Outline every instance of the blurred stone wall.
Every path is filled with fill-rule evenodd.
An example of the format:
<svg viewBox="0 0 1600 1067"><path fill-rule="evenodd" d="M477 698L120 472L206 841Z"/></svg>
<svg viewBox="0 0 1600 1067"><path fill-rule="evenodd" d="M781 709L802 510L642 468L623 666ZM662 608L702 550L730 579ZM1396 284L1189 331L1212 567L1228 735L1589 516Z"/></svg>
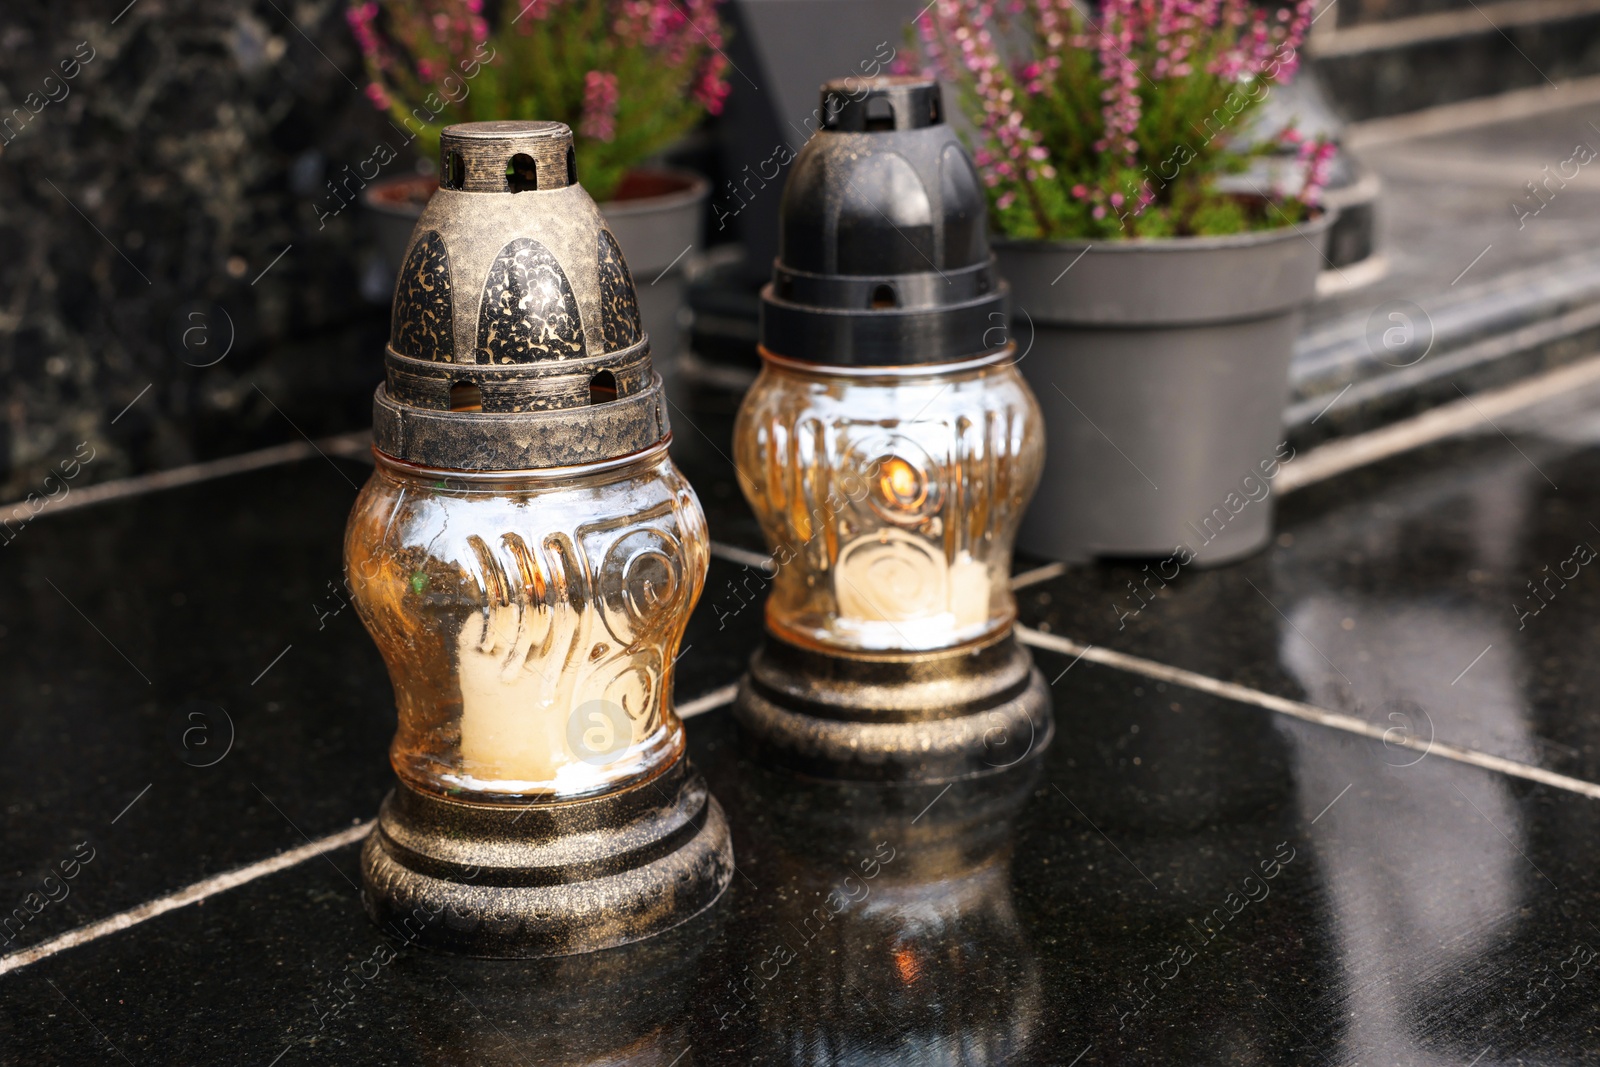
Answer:
<svg viewBox="0 0 1600 1067"><path fill-rule="evenodd" d="M96 480L369 425L370 393L380 377L386 311L359 294L365 242L359 208L340 209L325 183L331 175L369 158L380 139L399 140L359 90L366 82L338 0L155 0L55 0L0 7L0 486L0 502L21 498L85 440L97 453L79 480ZM402 151L391 173L417 165Z"/></svg>

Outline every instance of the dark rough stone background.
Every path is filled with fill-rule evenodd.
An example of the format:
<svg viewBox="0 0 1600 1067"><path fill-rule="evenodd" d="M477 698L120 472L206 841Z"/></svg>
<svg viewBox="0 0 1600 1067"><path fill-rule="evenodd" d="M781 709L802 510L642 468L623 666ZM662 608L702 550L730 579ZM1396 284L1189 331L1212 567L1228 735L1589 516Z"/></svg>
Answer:
<svg viewBox="0 0 1600 1067"><path fill-rule="evenodd" d="M87 438L98 452L75 485L298 438L295 426L312 437L368 425L371 389L380 376L385 313L362 299L358 289L365 237L357 208L346 208L319 230L316 205L333 206L324 182L335 172L368 158L379 140L400 141L358 90L365 79L338 0L138 0L54 0L47 4L7 4L0 13L0 120L30 117L26 99L86 40L96 54L67 85L70 94L33 115L0 151L0 500L18 499ZM385 176L414 166L414 155L403 150ZM230 318L236 336L227 358L207 368L228 340ZM117 416L148 384L152 387L121 418ZM252 284L287 245L294 247Z"/></svg>

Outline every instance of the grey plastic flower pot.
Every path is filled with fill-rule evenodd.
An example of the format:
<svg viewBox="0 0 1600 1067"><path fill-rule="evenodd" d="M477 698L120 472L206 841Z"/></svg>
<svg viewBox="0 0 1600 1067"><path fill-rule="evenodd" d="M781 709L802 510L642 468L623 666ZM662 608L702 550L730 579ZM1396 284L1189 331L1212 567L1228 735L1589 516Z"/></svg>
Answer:
<svg viewBox="0 0 1600 1067"><path fill-rule="evenodd" d="M1224 563L1258 550L1271 537L1273 478L1293 454L1281 437L1290 359L1301 309L1312 297L1332 212L1293 227L1227 237L1094 242L995 242L1001 271L1013 288L1013 329L1021 366L1045 413L1047 457L1043 477L1019 532L1019 549L1071 563L1109 557L1175 557L1178 565Z"/></svg>
<svg viewBox="0 0 1600 1067"><path fill-rule="evenodd" d="M614 199L599 206L620 247L635 284L642 323L651 340L652 363L662 378L670 396L677 394L679 356L687 341L687 263L694 254L690 246L699 246L705 209L710 193L710 182L696 173L674 168L651 168L632 172L624 182L633 184L627 199Z"/></svg>

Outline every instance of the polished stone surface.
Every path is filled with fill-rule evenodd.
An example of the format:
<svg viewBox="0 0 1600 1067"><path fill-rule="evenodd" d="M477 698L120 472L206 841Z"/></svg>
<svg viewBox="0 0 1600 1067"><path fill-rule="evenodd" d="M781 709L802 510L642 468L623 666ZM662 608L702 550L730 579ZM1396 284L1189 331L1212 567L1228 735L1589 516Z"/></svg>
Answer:
<svg viewBox="0 0 1600 1067"><path fill-rule="evenodd" d="M1383 746L1083 665L1057 684L1064 727L1045 759L978 786L897 794L816 788L774 778L739 761L724 711L693 722L693 748L735 824L740 875L717 910L667 938L586 959L511 964L435 958L387 941L368 924L355 897L353 846L4 977L6 1044L37 1062L87 1062L113 1046L134 1063L266 1062L287 1048L281 1063L1072 1063L1252 1062L1419 1063L1591 1062L1597 1045L1591 998L1600 901L1587 848L1596 831L1594 802L1435 759L1395 767ZM1042 657L1052 675L1067 661Z"/></svg>
<svg viewBox="0 0 1600 1067"><path fill-rule="evenodd" d="M1199 571L1158 560L1079 570L1019 592L1021 617L1039 628L1361 717L1368 721L1600 782L1600 736L1594 715L1591 647L1600 617L1600 584L1590 563L1600 545L1600 453L1594 389L1490 425L1470 437L1420 450L1279 499L1279 532L1274 549L1230 567Z"/></svg>
<svg viewBox="0 0 1600 1067"><path fill-rule="evenodd" d="M0 135L5 163L0 172L0 283L7 309L0 321L0 387L7 429L0 437L0 500L24 496L86 437L100 450L82 481L99 481L281 442L358 428L369 420L371 383L380 372L387 315L360 297L361 264L370 253L365 220L351 202L364 179L408 173L418 159L365 96L361 57L338 4L200 0L123 3L61 0L46 4L7 4L0 14Z"/></svg>
<svg viewBox="0 0 1600 1067"><path fill-rule="evenodd" d="M717 909L657 941L571 960L507 963L430 957L372 928L357 901L355 846L344 847L0 976L0 1062L487 1064L1455 1064L1600 1063L1594 989L1600 970L1599 806L1590 796L1301 721L1150 677L1035 649L1056 701L1057 738L1046 753L1007 737L1016 765L981 782L900 791L804 784L747 763L725 707L688 721L691 749L732 822L739 873ZM20 933L19 945L38 941L370 818L388 781L389 692L377 655L348 608L337 609L338 540L362 463L314 460L41 517L0 550L0 651L9 691L0 758L4 907L18 906L85 841L94 855ZM1587 643L1600 607L1587 564L1518 628L1518 592L1598 533L1599 397L1577 395L1484 431L1282 497L1276 546L1233 567L1182 572L1118 629L1145 563L1076 569L1023 589L1019 608L1030 627L1599 782ZM760 635L758 572L717 559L685 643L677 691L683 701L731 682ZM755 549L725 453L726 414L679 415L679 450L721 540ZM209 767L220 718L189 719L194 700L226 708L235 743Z"/></svg>

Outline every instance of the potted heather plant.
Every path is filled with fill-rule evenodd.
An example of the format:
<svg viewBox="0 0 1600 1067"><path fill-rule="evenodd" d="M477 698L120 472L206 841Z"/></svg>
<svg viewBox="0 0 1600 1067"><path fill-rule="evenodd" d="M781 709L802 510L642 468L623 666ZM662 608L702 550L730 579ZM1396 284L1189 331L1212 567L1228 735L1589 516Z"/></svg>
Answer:
<svg viewBox="0 0 1600 1067"><path fill-rule="evenodd" d="M1071 561L1120 556L1166 556L1177 566L1234 559L1260 548L1271 535L1271 478L1293 452L1280 442L1298 310L1312 297L1330 214L1317 206L1333 145L1301 141L1291 128L1275 143L1246 136L1247 122L1276 85L1292 76L1313 9L1311 0L1272 12L1244 0L1102 0L1093 18L1069 0L938 0L916 21L924 57L955 91L986 189L1000 266L1013 288L1013 336L1050 428L1045 475L1017 542L1026 551ZM1255 157L1272 155L1277 183L1263 188L1248 170Z"/></svg>
<svg viewBox="0 0 1600 1067"><path fill-rule="evenodd" d="M635 278L642 321L650 336L657 369L668 379L684 334L678 316L684 300L683 253L698 240L710 184L701 176L679 169L646 165L646 161L685 135L707 114L719 113L728 90L722 32L712 0L508 0L488 13L482 0L360 0L346 11L370 77L366 92L375 107L387 114L396 136L430 164L437 160L439 131L450 123L495 119L551 119L573 128L579 180L599 203ZM397 268L414 224L438 184L431 174L374 181L362 191L363 201L379 219L394 219L385 253L391 274Z"/></svg>

